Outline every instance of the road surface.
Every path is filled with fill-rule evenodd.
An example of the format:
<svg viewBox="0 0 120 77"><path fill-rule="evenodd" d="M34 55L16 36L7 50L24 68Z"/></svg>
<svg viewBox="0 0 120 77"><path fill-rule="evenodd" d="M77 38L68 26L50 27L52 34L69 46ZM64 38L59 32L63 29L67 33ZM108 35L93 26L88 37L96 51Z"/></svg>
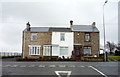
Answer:
<svg viewBox="0 0 120 77"><path fill-rule="evenodd" d="M44 76L49 77L78 77L76 76L81 77L89 77L87 76L92 77L119 77L118 75L120 74L119 65L120 63L116 62L9 62L5 61L7 62L2 62L2 77L43 77L41 76L46 77Z"/></svg>

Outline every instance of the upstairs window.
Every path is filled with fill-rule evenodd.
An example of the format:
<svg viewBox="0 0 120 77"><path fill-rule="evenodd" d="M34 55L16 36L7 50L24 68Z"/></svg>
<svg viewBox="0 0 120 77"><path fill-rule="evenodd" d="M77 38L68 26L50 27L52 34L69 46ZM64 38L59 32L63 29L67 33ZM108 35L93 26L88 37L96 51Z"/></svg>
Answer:
<svg viewBox="0 0 120 77"><path fill-rule="evenodd" d="M65 41L65 33L60 33L60 41Z"/></svg>
<svg viewBox="0 0 120 77"><path fill-rule="evenodd" d="M85 33L85 41L90 41L90 33Z"/></svg>
<svg viewBox="0 0 120 77"><path fill-rule="evenodd" d="M32 41L36 41L37 39L37 33L32 33L31 35L31 39Z"/></svg>
<svg viewBox="0 0 120 77"><path fill-rule="evenodd" d="M91 47L84 47L84 54L90 55L91 53Z"/></svg>

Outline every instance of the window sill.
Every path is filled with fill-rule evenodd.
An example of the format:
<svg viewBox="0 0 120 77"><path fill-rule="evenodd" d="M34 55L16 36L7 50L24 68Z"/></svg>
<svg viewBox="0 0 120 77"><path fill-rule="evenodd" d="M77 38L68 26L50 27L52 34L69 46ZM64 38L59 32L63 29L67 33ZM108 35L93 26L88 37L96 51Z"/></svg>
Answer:
<svg viewBox="0 0 120 77"><path fill-rule="evenodd" d="M42 55L45 56L52 56L50 55Z"/></svg>
<svg viewBox="0 0 120 77"><path fill-rule="evenodd" d="M41 54L32 54L34 55L29 55L32 56L39 56Z"/></svg>

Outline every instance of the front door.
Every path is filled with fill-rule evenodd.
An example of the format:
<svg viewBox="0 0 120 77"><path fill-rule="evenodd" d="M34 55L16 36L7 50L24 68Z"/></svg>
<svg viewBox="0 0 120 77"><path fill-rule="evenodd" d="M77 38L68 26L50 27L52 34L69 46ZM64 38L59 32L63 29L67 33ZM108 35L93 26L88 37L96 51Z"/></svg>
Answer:
<svg viewBox="0 0 120 77"><path fill-rule="evenodd" d="M74 45L74 49L75 57L81 57L81 52L82 46L78 45Z"/></svg>

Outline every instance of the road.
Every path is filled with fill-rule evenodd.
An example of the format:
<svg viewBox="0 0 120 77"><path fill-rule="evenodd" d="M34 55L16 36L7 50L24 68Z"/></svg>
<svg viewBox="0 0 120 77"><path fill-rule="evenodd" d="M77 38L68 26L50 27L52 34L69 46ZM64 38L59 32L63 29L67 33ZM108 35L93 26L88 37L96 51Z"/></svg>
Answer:
<svg viewBox="0 0 120 77"><path fill-rule="evenodd" d="M120 63L116 62L2 62L2 77L21 77L22 74L22 77L39 77L43 76L54 77L52 76L57 77L78 77L76 76L81 77L97 77L95 76L100 77L119 77L118 74L120 74L119 65Z"/></svg>

